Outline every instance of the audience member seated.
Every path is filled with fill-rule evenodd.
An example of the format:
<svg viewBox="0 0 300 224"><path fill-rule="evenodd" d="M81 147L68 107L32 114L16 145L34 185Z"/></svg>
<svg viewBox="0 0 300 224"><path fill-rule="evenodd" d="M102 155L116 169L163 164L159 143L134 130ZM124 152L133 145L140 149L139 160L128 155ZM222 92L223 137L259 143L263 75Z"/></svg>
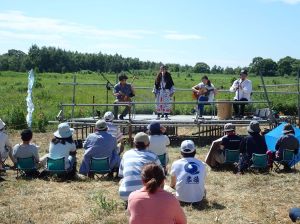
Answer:
<svg viewBox="0 0 300 224"><path fill-rule="evenodd" d="M154 162L158 165L162 165L161 164L156 154L148 150L147 148L149 145L149 139L148 135L142 132L140 132L135 135L134 140L135 148L129 150L124 153L120 166L119 171L119 177L124 178L120 182L119 193L122 200L127 201L130 193L134 191L142 188L143 186L141 178L141 170L144 165L148 163Z"/></svg>
<svg viewBox="0 0 300 224"><path fill-rule="evenodd" d="M76 170L76 146L74 142L72 137L74 130L74 129L70 127L68 123L62 123L58 125L58 129L54 134L54 138L51 140L49 148L49 153L43 156L40 160L42 164L46 165L47 160L47 156L48 157L52 159L58 159L64 157L65 159L65 170L73 174L75 174Z"/></svg>
<svg viewBox="0 0 300 224"><path fill-rule="evenodd" d="M22 143L18 144L16 144L13 148L13 156L16 164L19 158L26 158L33 157L36 164L36 168L40 167L39 166L39 154L38 149L36 145L29 142L32 140L33 134L31 130L30 129L26 129L22 131L21 134ZM38 173L37 172L36 170L35 172L30 173L26 173L29 175Z"/></svg>
<svg viewBox="0 0 300 224"><path fill-rule="evenodd" d="M290 209L289 214L289 216L293 223L294 222L300 221L300 208L295 208L297 207Z"/></svg>
<svg viewBox="0 0 300 224"><path fill-rule="evenodd" d="M112 177L113 171L119 168L120 161L120 157L118 154L117 141L115 137L108 133L108 128L106 122L103 120L98 120L95 125L95 132L88 135L86 140L83 145L83 147L85 150L82 163L79 170L80 174L87 175L89 174L90 166L90 162L92 157L97 158L109 157L110 167L112 171L110 174ZM93 175L91 173L91 178Z"/></svg>
<svg viewBox="0 0 300 224"><path fill-rule="evenodd" d="M261 131L258 121L251 121L248 127L247 128L249 135L242 140L240 147L240 158L238 166L238 173L242 173L252 165L252 160L251 162L252 155L253 153L258 154L266 154L267 152L267 146L264 137L260 135L260 131Z"/></svg>
<svg viewBox="0 0 300 224"><path fill-rule="evenodd" d="M3 171L4 171L4 166L3 168L5 162L8 157L14 162L14 159L12 155L12 145L9 139L8 135L5 131L5 125L6 125L0 118L0 160L1 158L0 165L0 172Z"/></svg>
<svg viewBox="0 0 300 224"><path fill-rule="evenodd" d="M144 166L141 171L141 176L143 187L139 190L133 192L129 195L128 202L128 211L130 216L129 223L132 224L149 224L158 223L158 219L160 223L178 223L182 224L187 223L185 215L178 201L172 194L165 191L163 189L165 177L164 172L161 167L153 163L149 163Z"/></svg>
<svg viewBox="0 0 300 224"><path fill-rule="evenodd" d="M170 143L170 141L167 135L164 135L166 128L160 125L160 123L156 122L152 122L148 127L150 144L148 148L148 150L152 151L153 152L157 155L159 156L165 154L168 162L167 147Z"/></svg>
<svg viewBox="0 0 300 224"><path fill-rule="evenodd" d="M118 147L118 154L120 155L124 150L124 137L122 132L120 131L118 126L114 124L113 125L114 115L111 111L109 111L105 113L103 118L105 121L107 125L108 129L108 133L109 133L117 139Z"/></svg>
<svg viewBox="0 0 300 224"><path fill-rule="evenodd" d="M225 161L225 150L239 150L240 144L242 140L242 139L240 136L236 135L235 128L235 127L232 123L228 123L224 125L224 131L225 135L222 139L221 141L219 150L214 153L214 158L217 164L220 165L224 163Z"/></svg>
<svg viewBox="0 0 300 224"><path fill-rule="evenodd" d="M171 182L170 186L176 190L176 196L179 201L183 204L190 204L194 205L201 202L205 197L206 193L204 184L205 186L206 171L205 164L201 161L195 158L194 159L196 152L196 148L193 141L189 140L186 140L181 143L181 154L183 158L175 161L172 165L170 175L171 173Z"/></svg>
<svg viewBox="0 0 300 224"><path fill-rule="evenodd" d="M276 143L275 147L276 151L274 152L268 151L268 154L270 158L271 156L270 163L270 167L272 167L273 160L280 161L283 159L283 151L286 150L290 150L294 151L294 154L298 154L299 145L299 141L298 140L295 136L295 132L293 126L290 124L286 124L283 129L283 135ZM283 164L286 170L291 168L287 165L289 164Z"/></svg>

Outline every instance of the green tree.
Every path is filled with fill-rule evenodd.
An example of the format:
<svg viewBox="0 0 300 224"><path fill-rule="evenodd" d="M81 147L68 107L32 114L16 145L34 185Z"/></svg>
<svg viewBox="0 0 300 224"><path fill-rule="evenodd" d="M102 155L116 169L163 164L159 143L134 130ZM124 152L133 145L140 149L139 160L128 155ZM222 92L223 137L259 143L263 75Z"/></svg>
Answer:
<svg viewBox="0 0 300 224"><path fill-rule="evenodd" d="M199 73L210 73L210 69L209 65L205 64L207 63L202 62L198 62L194 67L194 72Z"/></svg>

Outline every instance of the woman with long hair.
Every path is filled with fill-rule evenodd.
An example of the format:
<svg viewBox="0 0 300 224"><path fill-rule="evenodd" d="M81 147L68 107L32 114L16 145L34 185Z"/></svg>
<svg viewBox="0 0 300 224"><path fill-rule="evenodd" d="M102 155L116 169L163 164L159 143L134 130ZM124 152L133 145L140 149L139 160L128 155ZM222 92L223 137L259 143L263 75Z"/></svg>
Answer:
<svg viewBox="0 0 300 224"><path fill-rule="evenodd" d="M165 177L164 173L161 167L154 163L147 163L142 169L141 176L142 178L143 188L134 192L129 195L128 204L128 211L130 215L129 224L141 224L139 223L147 224L158 223L158 218L160 224L169 224L174 223L179 224L183 224L187 223L185 215L177 199L172 194L167 192L163 189L164 185Z"/></svg>
<svg viewBox="0 0 300 224"><path fill-rule="evenodd" d="M159 72L156 77L155 82L155 84L152 92L155 94L156 102L156 107L157 119L159 119L165 117L166 120L169 120L168 116L171 112L171 109L172 105L167 103L173 102L172 101L172 95L173 97L175 91L174 87L174 83L170 73L167 71L167 67L163 65L162 65Z"/></svg>

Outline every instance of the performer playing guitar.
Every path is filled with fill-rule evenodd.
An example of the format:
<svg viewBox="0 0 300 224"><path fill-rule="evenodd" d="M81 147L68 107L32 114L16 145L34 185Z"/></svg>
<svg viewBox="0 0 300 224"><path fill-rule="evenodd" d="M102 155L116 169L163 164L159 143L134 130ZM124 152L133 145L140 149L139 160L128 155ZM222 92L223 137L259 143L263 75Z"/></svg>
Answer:
<svg viewBox="0 0 300 224"><path fill-rule="evenodd" d="M131 84L126 83L128 78L126 75L122 74L120 74L119 77L119 83L117 83L114 87L114 96L116 97L115 104L122 102L131 102L131 98L136 95L135 94L134 90ZM125 116L126 116L130 109L130 105L126 106L125 107L125 108L119 117L120 120L123 120ZM114 106L114 113L115 119L118 119L118 106Z"/></svg>
<svg viewBox="0 0 300 224"><path fill-rule="evenodd" d="M192 88L193 94L193 98L198 99L198 102L212 101L214 97L215 93L215 89L213 84L210 81L207 76L203 76L201 80L203 81L193 87ZM202 117L204 110L204 104L198 104L197 113L198 117Z"/></svg>

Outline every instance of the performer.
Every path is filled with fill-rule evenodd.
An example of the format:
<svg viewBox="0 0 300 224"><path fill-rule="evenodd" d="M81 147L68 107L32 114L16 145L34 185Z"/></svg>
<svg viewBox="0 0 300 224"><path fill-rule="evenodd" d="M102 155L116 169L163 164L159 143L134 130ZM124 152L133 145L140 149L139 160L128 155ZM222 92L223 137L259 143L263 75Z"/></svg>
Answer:
<svg viewBox="0 0 300 224"><path fill-rule="evenodd" d="M251 99L252 87L252 83L248 78L247 80L248 74L247 70L241 70L240 75L240 79L234 81L230 89L231 92L235 92L234 102L235 101L250 101ZM235 117L243 117L244 115L245 104L238 104L234 103L233 106L235 114Z"/></svg>
<svg viewBox="0 0 300 224"><path fill-rule="evenodd" d="M206 75L201 78L202 82L192 87L193 93L196 98L199 101L197 102L202 102L213 101L215 96L216 92L214 85L211 82ZM204 104L198 104L197 117L202 117L204 110Z"/></svg>
<svg viewBox="0 0 300 224"><path fill-rule="evenodd" d="M165 104L172 101L172 97L174 94L175 90L173 81L171 75L167 70L167 67L163 64L160 68L160 72L158 73L156 78L154 87L152 92L155 94L156 102L156 107L157 117L158 121L161 118L165 117L165 120L169 120L168 115L170 114L172 105L170 104Z"/></svg>
<svg viewBox="0 0 300 224"><path fill-rule="evenodd" d="M114 87L114 94L112 94L116 97L115 104L127 102L131 102L131 99L134 95L135 97L135 92L131 84L126 83L128 78L125 74L120 74L119 77L119 83L117 83ZM128 113L130 109L130 105L127 105L119 117L120 120L124 120L124 118ZM115 107L114 105L114 116L117 121L118 118L118 107L120 107L116 105Z"/></svg>

